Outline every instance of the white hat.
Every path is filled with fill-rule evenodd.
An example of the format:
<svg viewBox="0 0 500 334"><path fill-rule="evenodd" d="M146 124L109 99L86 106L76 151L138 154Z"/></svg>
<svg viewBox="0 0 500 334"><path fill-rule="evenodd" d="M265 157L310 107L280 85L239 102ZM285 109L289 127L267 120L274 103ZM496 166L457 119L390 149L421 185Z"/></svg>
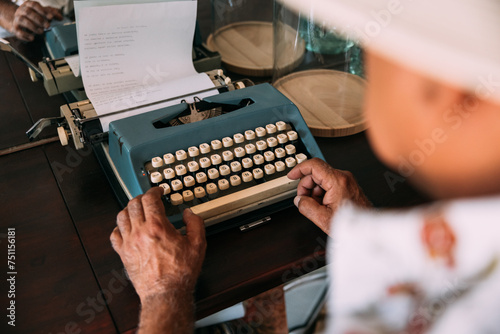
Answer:
<svg viewBox="0 0 500 334"><path fill-rule="evenodd" d="M319 21L334 27L345 35L358 41L365 47L382 55L437 79L466 89L482 98L500 100L500 0L278 0L294 10L312 15Z"/></svg>

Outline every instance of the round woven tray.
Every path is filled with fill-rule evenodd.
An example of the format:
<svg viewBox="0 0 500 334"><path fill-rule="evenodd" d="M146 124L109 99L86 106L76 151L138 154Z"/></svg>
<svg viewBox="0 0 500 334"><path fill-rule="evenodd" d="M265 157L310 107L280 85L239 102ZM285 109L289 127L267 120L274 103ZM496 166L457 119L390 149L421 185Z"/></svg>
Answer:
<svg viewBox="0 0 500 334"><path fill-rule="evenodd" d="M365 86L365 80L357 76L344 72L332 70L309 70L293 73L277 80L273 85L292 101L299 109L313 135L320 137L337 137L351 135L365 130L366 126L362 111Z"/></svg>
<svg viewBox="0 0 500 334"><path fill-rule="evenodd" d="M274 33L272 23L268 22L252 21L247 21L230 24L219 29L208 37L207 42L207 47L220 53L224 65L229 71L243 75L260 77L271 76L273 72L273 39ZM288 68L294 68L300 64L303 58L305 51L305 44L303 40L298 40L299 44L295 52L289 52L291 58L283 60L285 63L280 65ZM287 26L284 36L285 39L290 39L290 47L294 46L296 36L296 32L291 27Z"/></svg>

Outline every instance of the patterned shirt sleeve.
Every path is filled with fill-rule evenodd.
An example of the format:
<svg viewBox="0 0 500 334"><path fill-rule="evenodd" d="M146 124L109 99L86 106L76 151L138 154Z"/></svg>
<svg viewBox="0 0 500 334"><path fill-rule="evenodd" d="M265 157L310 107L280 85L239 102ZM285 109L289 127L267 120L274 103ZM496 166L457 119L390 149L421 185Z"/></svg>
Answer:
<svg viewBox="0 0 500 334"><path fill-rule="evenodd" d="M500 197L449 202L405 211L380 211L360 209L347 202L339 211L332 222L332 237L328 247L330 280L332 284L329 300L329 320L328 333L406 333L410 334L431 333L500 333L500 270L498 261L500 257Z"/></svg>

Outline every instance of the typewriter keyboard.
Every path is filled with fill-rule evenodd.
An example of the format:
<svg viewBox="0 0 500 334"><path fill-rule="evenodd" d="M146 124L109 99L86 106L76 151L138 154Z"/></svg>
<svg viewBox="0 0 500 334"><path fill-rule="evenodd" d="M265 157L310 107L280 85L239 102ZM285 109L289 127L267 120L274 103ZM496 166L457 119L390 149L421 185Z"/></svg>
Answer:
<svg viewBox="0 0 500 334"><path fill-rule="evenodd" d="M295 195L297 182L287 178L287 173L297 164L309 158L307 150L290 124L281 121L274 124L268 124L223 138L219 138L172 152L166 152L161 156L152 157L145 165L152 186L161 186L165 192L163 197L167 216L180 214L187 206L206 220L221 217L235 216L261 206L265 206L267 202L281 200Z"/></svg>

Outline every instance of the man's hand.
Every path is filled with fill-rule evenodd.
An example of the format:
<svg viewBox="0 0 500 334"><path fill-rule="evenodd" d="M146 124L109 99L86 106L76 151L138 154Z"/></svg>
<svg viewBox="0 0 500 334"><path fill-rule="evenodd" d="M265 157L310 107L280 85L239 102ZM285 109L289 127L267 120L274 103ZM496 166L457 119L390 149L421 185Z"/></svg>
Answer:
<svg viewBox="0 0 500 334"><path fill-rule="evenodd" d="M54 19L59 20L63 19L61 12L57 9L52 7L44 7L37 2L27 1L15 9L15 12L11 13L9 18L4 18L10 22L10 26L5 27L10 31L19 39L25 41L33 41L35 34L41 34L50 26L50 22Z"/></svg>
<svg viewBox="0 0 500 334"><path fill-rule="evenodd" d="M297 193L294 203L302 214L313 222L329 235L330 223L333 215L343 200L348 199L361 206L369 206L370 204L359 186L350 172L334 169L325 162L319 159L316 158L306 161L298 165L287 174L290 179L301 179L298 186Z"/></svg>
<svg viewBox="0 0 500 334"><path fill-rule="evenodd" d="M120 256L131 280L143 304L148 298L168 294L177 294L181 291L187 294L192 294L201 269L206 247L204 223L202 219L188 210L184 210L183 217L186 224L186 235L181 235L167 219L161 197L163 189L156 187L151 189L146 193L131 200L126 208L119 213L117 219L117 225L110 237L113 247Z"/></svg>

